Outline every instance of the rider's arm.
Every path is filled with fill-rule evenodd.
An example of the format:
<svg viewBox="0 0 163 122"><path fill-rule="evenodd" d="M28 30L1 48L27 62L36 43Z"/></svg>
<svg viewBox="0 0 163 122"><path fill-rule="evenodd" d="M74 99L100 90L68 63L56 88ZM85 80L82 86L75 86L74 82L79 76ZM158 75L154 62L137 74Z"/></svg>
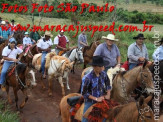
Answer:
<svg viewBox="0 0 163 122"><path fill-rule="evenodd" d="M62 47L58 45L56 45L57 48L63 50L63 51L67 51L67 49Z"/></svg>
<svg viewBox="0 0 163 122"><path fill-rule="evenodd" d="M17 62L18 60L19 59L8 58L10 57L4 56L3 59L8 61L12 61Z"/></svg>
<svg viewBox="0 0 163 122"><path fill-rule="evenodd" d="M20 61L22 57L24 54L24 52L22 52L19 56L18 60Z"/></svg>

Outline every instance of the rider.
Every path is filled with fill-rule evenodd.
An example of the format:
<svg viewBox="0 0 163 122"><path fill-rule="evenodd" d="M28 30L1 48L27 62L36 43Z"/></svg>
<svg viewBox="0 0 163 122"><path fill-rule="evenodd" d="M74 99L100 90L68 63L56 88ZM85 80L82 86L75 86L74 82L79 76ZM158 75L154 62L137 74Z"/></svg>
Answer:
<svg viewBox="0 0 163 122"><path fill-rule="evenodd" d="M53 36L50 31L46 31L44 35L44 38L42 38L38 41L37 46L37 50L41 52L42 52L41 67L40 71L42 72L44 80L46 78L45 67L45 57L47 53L51 51L51 47L53 44L51 38L52 36L53 38Z"/></svg>
<svg viewBox="0 0 163 122"><path fill-rule="evenodd" d="M93 70L89 73L84 76L82 80L81 93L84 97L84 109L83 113L85 113L88 108L92 105L98 102L102 102L105 99L110 99L110 91L111 87L110 85L110 81L107 75L103 70L104 66L107 64L109 64L109 62L104 61L102 57L100 56L93 56L92 67L93 65ZM87 119L83 117L82 122L85 122L89 121Z"/></svg>
<svg viewBox="0 0 163 122"><path fill-rule="evenodd" d="M61 55L65 52L69 50L69 42L68 38L64 35L64 31L62 29L59 33L59 35L57 35L54 39L54 45L56 45L56 49L55 50L57 55ZM66 46L67 44L67 48Z"/></svg>
<svg viewBox="0 0 163 122"><path fill-rule="evenodd" d="M159 41L160 45L155 51L152 56L153 56L154 61L163 61L163 38Z"/></svg>
<svg viewBox="0 0 163 122"><path fill-rule="evenodd" d="M9 45L4 48L2 52L2 57L3 55L4 62L1 73L0 82L0 86L4 84L5 79L7 71L11 64L13 64L15 62L19 62L21 58L23 55L23 50L17 47L16 46L16 42L15 38L10 38L9 41ZM19 57L17 60L16 58L19 53Z"/></svg>
<svg viewBox="0 0 163 122"><path fill-rule="evenodd" d="M147 38L144 38L144 35L140 33L141 34L139 34L135 37L132 38L136 40L137 41L133 43L128 47L128 51L129 65L129 69L131 69L138 65L143 63L145 60L146 59L148 60L149 59L148 56L148 51L145 44L144 45L144 40Z"/></svg>
<svg viewBox="0 0 163 122"><path fill-rule="evenodd" d="M83 48L86 46L88 46L87 37L85 33L85 30L81 31L83 32L78 36L78 48L82 47Z"/></svg>
<svg viewBox="0 0 163 122"><path fill-rule="evenodd" d="M113 34L108 34L107 37L103 36L101 37L107 41L99 45L96 49L94 53L94 56L99 55L103 56L106 61L110 62L111 63L105 66L105 71L106 73L109 68L117 66L120 67L121 59L120 53L118 47L113 43L116 41L118 41Z"/></svg>
<svg viewBox="0 0 163 122"><path fill-rule="evenodd" d="M32 45L33 44L36 42L29 37L29 33L27 32L25 32L25 37L23 38L23 42L25 54L26 55L29 49Z"/></svg>

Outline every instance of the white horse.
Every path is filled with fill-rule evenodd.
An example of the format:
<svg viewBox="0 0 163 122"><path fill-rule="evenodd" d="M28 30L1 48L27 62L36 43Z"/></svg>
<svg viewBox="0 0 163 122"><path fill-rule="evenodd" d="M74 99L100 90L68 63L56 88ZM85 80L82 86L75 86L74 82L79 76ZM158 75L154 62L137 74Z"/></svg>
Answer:
<svg viewBox="0 0 163 122"><path fill-rule="evenodd" d="M75 62L73 66L72 72L74 73L74 66L77 60L77 63L83 63L84 61L83 55L82 48L75 48L71 50L62 55L63 56L69 59L71 63L72 62L75 61Z"/></svg>

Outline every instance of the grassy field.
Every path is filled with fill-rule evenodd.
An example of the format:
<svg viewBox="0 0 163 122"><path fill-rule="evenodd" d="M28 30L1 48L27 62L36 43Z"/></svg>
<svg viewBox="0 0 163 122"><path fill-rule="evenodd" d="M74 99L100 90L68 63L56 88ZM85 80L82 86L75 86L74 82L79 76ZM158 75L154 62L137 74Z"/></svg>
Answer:
<svg viewBox="0 0 163 122"><path fill-rule="evenodd" d="M19 122L20 121L19 118L18 113L14 112L16 113L11 112L10 108L9 107L6 102L7 101L5 101L1 99L0 100L0 122Z"/></svg>
<svg viewBox="0 0 163 122"><path fill-rule="evenodd" d="M134 42L133 37L133 36L137 35L137 32L130 32L132 33L126 32L116 32L116 38L117 38L121 41L116 44L119 46L121 53L122 57L122 61L125 61L127 56L127 49L130 44ZM155 33L154 30L158 31L161 37L162 36L163 38L163 25L154 24L153 23L154 27L151 31L144 32L145 36L148 38L145 42L149 51L149 56L151 60L152 56L154 49L154 40L151 38L153 37ZM30 16L26 16L17 14L14 14L2 13L1 16L4 20L8 20L15 19L16 21L16 23L20 23L22 25L31 24L31 20ZM70 20L66 19L48 18L43 18L41 24L42 28L45 25L66 25L64 24L70 25L72 24ZM91 34L93 32L87 32L88 42L90 43L95 40L97 36L107 35L109 33L107 32L96 32L94 37L92 39ZM71 33L66 32L65 35L67 35L70 41L70 44L73 45L77 45L77 37L74 38L70 35L75 35L75 32L69 32ZM84 25L86 24L101 25L106 25L110 23L102 21L100 22L96 22L82 21L84 22L79 22ZM38 25L40 19L39 17L35 17L35 24ZM132 24L131 25L135 25L139 27L140 28L142 28L143 24ZM55 37L58 33L59 32L52 32L54 36ZM125 24L130 25L130 24L131 23L120 23L118 24L127 25ZM44 32L41 32L42 36Z"/></svg>

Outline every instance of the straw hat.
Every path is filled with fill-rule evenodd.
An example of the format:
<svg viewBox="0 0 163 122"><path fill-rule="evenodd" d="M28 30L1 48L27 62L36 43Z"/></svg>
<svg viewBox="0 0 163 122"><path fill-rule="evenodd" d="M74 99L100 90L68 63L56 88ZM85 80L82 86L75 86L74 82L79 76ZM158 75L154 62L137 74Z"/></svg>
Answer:
<svg viewBox="0 0 163 122"><path fill-rule="evenodd" d="M45 35L48 36L53 37L53 36L50 31L46 31L44 35L45 37Z"/></svg>
<svg viewBox="0 0 163 122"><path fill-rule="evenodd" d="M119 40L114 38L116 37L112 34L108 34L107 36L102 36L102 39L106 39L114 41L118 41Z"/></svg>

